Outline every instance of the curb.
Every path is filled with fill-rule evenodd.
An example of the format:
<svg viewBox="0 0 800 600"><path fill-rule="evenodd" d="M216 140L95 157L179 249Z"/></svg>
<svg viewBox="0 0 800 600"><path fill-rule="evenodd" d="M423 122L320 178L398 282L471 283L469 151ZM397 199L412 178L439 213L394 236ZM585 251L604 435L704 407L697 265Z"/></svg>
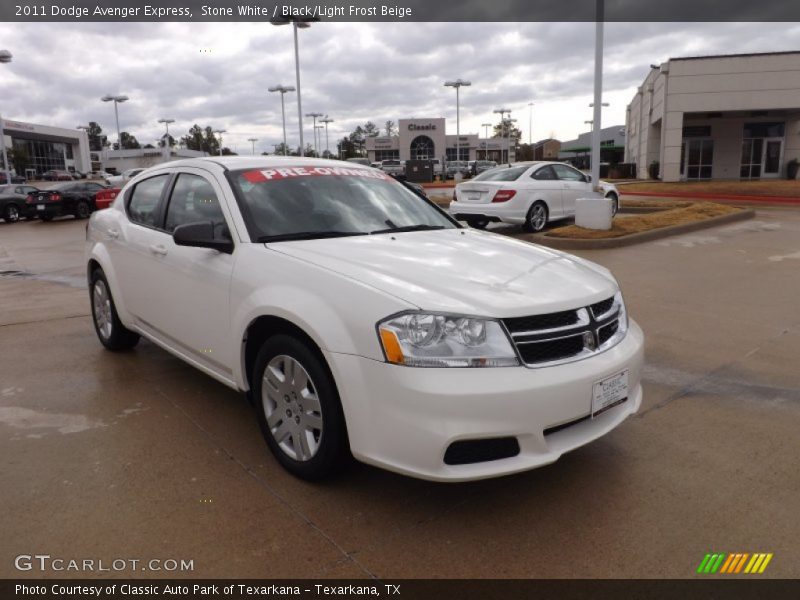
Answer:
<svg viewBox="0 0 800 600"><path fill-rule="evenodd" d="M738 212L680 225L676 225L613 238L597 239L572 239L551 237L546 234L538 234L526 240L555 249L604 249L621 247L649 241L680 234L686 233L753 218L755 214L754 209L745 209Z"/></svg>
<svg viewBox="0 0 800 600"><path fill-rule="evenodd" d="M766 203L800 205L800 197L770 196L736 195L735 194L723 195L703 193L694 193L650 192L623 191L624 188L620 190L620 196L640 196L645 197L678 198L688 200L696 199L705 200L710 200L722 202L743 202Z"/></svg>

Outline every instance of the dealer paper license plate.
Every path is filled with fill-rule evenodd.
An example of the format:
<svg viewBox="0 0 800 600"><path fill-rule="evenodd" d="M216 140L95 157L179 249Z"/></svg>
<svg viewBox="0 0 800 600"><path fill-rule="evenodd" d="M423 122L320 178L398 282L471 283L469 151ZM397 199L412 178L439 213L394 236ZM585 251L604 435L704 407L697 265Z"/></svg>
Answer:
<svg viewBox="0 0 800 600"><path fill-rule="evenodd" d="M593 384L592 407L592 417L596 416L609 409L622 403L627 400L628 394L628 369L605 379L597 382Z"/></svg>

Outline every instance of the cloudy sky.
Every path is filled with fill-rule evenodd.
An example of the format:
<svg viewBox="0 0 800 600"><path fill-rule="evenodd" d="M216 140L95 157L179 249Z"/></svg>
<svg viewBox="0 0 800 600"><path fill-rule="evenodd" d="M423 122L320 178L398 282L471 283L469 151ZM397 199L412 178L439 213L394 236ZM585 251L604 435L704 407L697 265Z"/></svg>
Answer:
<svg viewBox="0 0 800 600"><path fill-rule="evenodd" d="M121 129L131 132L144 145L164 133L159 117L176 119L170 130L178 138L194 123L228 129L223 143L242 154L251 151L247 138L257 137L256 151L269 150L282 139L279 95L266 92L269 85L295 83L291 28L259 23L41 23L19 24L0 23L0 46L13 52L14 62L0 66L0 114L6 118L67 127L96 120L114 138L113 106L98 101L106 93L125 93L131 100L120 106ZM461 131L484 134L480 123L497 121L492 109L509 106L528 142L528 103L533 100L533 140L551 136L567 141L586 129L593 89L594 24L588 23L320 23L300 32L301 75L303 111L327 113L335 121L330 126L330 143L369 119L381 126L388 119L443 116L448 118L448 133L455 133L455 92L442 86L445 79L468 78L474 85L462 89ZM652 64L674 57L708 54L798 50L800 23L714 24L669 23L641 24L610 23L606 25L604 101L611 103L602 116L604 125L624 124L625 107ZM298 143L295 94L286 94L289 144ZM306 124L306 142L312 138L310 122Z"/></svg>

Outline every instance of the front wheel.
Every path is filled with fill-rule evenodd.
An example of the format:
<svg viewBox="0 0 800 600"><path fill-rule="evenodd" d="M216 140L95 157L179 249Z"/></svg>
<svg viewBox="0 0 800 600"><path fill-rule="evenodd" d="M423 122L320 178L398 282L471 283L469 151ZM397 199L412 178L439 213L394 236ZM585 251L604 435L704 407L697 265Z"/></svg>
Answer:
<svg viewBox="0 0 800 600"><path fill-rule="evenodd" d="M293 475L308 480L318 480L333 474L345 464L349 455L345 422L336 386L322 358L304 342L292 336L280 334L266 340L257 357L253 374L253 389L260 426L269 448L280 464Z"/></svg>
<svg viewBox="0 0 800 600"><path fill-rule="evenodd" d="M525 231L532 232L541 232L546 226L548 219L548 210L546 205L543 202L539 201L532 205L527 215L523 228Z"/></svg>
<svg viewBox="0 0 800 600"><path fill-rule="evenodd" d="M612 216L616 215L619 209L619 202L617 194L612 192L607 195L606 198L612 201Z"/></svg>
<svg viewBox="0 0 800 600"><path fill-rule="evenodd" d="M128 350L136 346L140 338L138 334L127 329L120 321L111 295L110 288L102 270L98 269L93 272L91 277L90 292L93 323L100 342L108 349L113 351Z"/></svg>
<svg viewBox="0 0 800 600"><path fill-rule="evenodd" d="M15 204L8 204L3 213L3 217L5 221L9 223L14 223L20 220L20 215L19 208Z"/></svg>

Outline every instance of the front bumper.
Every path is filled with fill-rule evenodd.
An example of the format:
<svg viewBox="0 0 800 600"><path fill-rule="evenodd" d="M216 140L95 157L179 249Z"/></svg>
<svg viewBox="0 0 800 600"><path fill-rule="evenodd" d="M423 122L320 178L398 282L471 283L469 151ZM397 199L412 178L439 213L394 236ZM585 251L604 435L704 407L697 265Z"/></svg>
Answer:
<svg viewBox="0 0 800 600"><path fill-rule="evenodd" d="M515 473L552 463L564 453L579 447L606 434L639 409L642 399L640 380L644 342L641 329L631 320L628 334L619 344L602 353L581 361L544 368L425 369L397 366L353 355L325 353L337 382L346 418L352 454L359 460L414 477L439 481L465 481ZM444 462L445 451L454 441L515 437L521 450L513 457L461 465L449 465ZM577 421L590 414L593 383L628 368L629 393L626 401L595 417ZM545 430L574 421L578 422L545 436Z"/></svg>

